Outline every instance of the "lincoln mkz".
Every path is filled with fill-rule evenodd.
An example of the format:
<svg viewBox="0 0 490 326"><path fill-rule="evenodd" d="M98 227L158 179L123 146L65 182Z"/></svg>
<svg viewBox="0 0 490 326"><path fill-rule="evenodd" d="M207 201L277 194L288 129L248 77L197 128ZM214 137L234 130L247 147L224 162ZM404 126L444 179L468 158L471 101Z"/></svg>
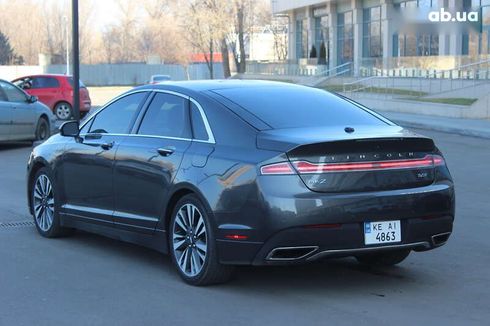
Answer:
<svg viewBox="0 0 490 326"><path fill-rule="evenodd" d="M455 208L454 186L444 158L432 139L409 131L349 99L318 89L289 84L261 81L197 81L193 82L169 82L139 87L121 95L90 116L80 125L74 121L65 122L59 133L33 149L28 164L28 203L39 233L46 237L56 237L79 229L146 246L170 255L181 277L190 284L201 285L223 282L229 278L234 266L306 263L326 258L354 256L362 264L387 266L401 263L410 253L430 250L445 244L452 231Z"/></svg>

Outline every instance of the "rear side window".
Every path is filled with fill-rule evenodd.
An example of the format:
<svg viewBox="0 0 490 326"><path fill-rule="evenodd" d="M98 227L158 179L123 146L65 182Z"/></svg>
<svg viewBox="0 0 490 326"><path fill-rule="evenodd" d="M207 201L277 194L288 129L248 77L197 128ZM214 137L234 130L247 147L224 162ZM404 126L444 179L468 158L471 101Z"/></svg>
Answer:
<svg viewBox="0 0 490 326"><path fill-rule="evenodd" d="M96 115L93 120L89 133L99 133L122 134L128 134L132 122L139 107L147 95L147 92L141 92L128 95L112 103Z"/></svg>
<svg viewBox="0 0 490 326"><path fill-rule="evenodd" d="M46 88L56 88L60 87L58 80L56 78L48 77L35 77L33 78L32 79L32 84L31 88L33 89Z"/></svg>
<svg viewBox="0 0 490 326"><path fill-rule="evenodd" d="M150 135L167 137L186 138L191 138L191 134L188 111L188 100L178 96L162 93L157 93L148 108L141 123L138 134L145 135Z"/></svg>
<svg viewBox="0 0 490 326"><path fill-rule="evenodd" d="M198 107L193 103L191 103L191 120L194 139L207 141L209 138L203 119Z"/></svg>
<svg viewBox="0 0 490 326"><path fill-rule="evenodd" d="M275 129L286 128L332 126L367 125L386 125L383 121L353 104L345 100L325 91L313 88L292 86L265 86L254 88L243 88L219 89L214 91L239 105Z"/></svg>

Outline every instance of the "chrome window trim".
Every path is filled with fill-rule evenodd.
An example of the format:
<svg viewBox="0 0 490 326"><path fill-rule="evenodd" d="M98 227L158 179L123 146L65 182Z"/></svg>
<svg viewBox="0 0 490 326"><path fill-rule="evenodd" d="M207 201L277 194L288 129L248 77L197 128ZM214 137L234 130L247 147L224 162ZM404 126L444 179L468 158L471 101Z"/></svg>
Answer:
<svg viewBox="0 0 490 326"><path fill-rule="evenodd" d="M183 138L167 136L152 135L138 134L126 134L108 133L104 133L101 135L118 136L145 137L167 139L189 141L214 144L216 143L214 136L206 115L202 107L198 101L191 97L187 95L173 91L168 90L154 89L146 89L142 90L138 90L127 93L122 94L107 103L92 114L79 128L80 130L84 128L87 123L88 123L97 116L97 114L108 106L120 99L126 96L137 93L146 92L150 92L163 93L178 96L186 99L195 104L199 111L202 119L205 126L206 131L208 135L208 139L204 140L192 138ZM86 133L79 136L86 136Z"/></svg>
<svg viewBox="0 0 490 326"><path fill-rule="evenodd" d="M199 102L198 102L193 98L189 97L190 101L195 104L199 111L202 119L205 126L206 131L208 135L208 140L195 140L198 141L211 143L215 143L215 140L214 135L209 124L207 117L202 107Z"/></svg>

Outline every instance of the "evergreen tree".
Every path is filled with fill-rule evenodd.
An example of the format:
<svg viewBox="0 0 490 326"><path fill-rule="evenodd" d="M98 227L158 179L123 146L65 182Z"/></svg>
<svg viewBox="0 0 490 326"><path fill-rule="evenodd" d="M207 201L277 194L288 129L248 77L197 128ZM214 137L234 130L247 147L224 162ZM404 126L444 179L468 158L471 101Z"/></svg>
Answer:
<svg viewBox="0 0 490 326"><path fill-rule="evenodd" d="M4 65L9 64L14 56L13 50L10 45L8 37L0 31L0 65Z"/></svg>

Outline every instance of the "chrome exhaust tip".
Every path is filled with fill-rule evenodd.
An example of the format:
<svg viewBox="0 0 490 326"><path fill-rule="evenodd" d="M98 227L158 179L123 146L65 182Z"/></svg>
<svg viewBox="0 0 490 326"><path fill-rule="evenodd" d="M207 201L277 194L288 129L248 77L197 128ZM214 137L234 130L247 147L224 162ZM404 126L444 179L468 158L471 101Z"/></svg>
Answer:
<svg viewBox="0 0 490 326"><path fill-rule="evenodd" d="M267 255L266 260L275 261L290 261L299 260L304 258L312 254L318 250L318 246L299 246L295 247L281 247L275 248Z"/></svg>
<svg viewBox="0 0 490 326"><path fill-rule="evenodd" d="M444 232L446 233L442 233L434 235L431 237L433 245L436 246L440 246L445 244L449 238L451 232Z"/></svg>

